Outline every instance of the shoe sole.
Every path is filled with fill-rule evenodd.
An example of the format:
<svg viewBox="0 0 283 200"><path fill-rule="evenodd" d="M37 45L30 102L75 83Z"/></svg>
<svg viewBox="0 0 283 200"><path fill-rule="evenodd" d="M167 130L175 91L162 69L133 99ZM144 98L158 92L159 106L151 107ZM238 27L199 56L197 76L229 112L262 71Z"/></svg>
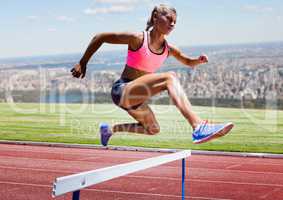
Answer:
<svg viewBox="0 0 283 200"><path fill-rule="evenodd" d="M192 142L195 144L199 144L207 142L220 137L224 136L234 127L233 123L227 123L225 127L219 131L215 133L209 137L206 138L202 140Z"/></svg>

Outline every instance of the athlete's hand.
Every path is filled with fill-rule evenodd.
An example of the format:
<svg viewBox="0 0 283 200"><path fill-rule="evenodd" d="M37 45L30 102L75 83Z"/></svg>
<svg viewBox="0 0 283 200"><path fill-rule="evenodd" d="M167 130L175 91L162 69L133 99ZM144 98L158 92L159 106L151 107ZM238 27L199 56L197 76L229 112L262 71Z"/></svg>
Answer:
<svg viewBox="0 0 283 200"><path fill-rule="evenodd" d="M81 78L82 80L85 76L86 72L86 65L76 64L71 70L72 76L76 78Z"/></svg>
<svg viewBox="0 0 283 200"><path fill-rule="evenodd" d="M200 55L198 59L200 64L203 64L208 62L208 58L207 55L203 54L201 55Z"/></svg>

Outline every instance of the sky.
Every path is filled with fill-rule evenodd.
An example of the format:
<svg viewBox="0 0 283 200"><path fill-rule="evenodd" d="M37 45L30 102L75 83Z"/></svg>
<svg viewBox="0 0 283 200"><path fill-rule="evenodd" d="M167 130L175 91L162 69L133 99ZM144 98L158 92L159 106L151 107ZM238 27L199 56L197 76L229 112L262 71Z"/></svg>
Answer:
<svg viewBox="0 0 283 200"><path fill-rule="evenodd" d="M0 4L0 58L63 54L74 53L83 53L88 44L94 35L101 32L109 32L132 31L136 32L144 30L147 21L154 6L164 2L176 8L178 14L176 28L167 38L169 42L177 46L189 46L223 44L231 44L261 42L276 41L283 41L283 0L277 0L167 0L163 1L157 0L82 0L78 1L64 0L50 0L46 1L32 0L12 0L6 1L2 0ZM100 51L107 50L126 48L125 46L105 44Z"/></svg>

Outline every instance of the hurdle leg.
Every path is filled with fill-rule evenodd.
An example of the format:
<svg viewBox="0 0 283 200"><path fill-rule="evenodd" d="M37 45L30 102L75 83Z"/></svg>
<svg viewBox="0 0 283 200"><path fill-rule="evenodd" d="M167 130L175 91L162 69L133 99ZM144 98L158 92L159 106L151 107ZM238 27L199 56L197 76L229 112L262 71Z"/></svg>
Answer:
<svg viewBox="0 0 283 200"><path fill-rule="evenodd" d="M182 161L182 200L185 200L185 158L183 158Z"/></svg>
<svg viewBox="0 0 283 200"><path fill-rule="evenodd" d="M72 200L79 200L80 198L80 190L73 192L73 195Z"/></svg>

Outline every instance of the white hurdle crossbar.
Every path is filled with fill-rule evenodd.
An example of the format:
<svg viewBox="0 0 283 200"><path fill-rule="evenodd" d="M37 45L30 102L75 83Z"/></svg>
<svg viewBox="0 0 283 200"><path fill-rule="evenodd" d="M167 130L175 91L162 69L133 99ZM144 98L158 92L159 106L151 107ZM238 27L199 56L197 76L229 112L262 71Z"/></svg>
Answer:
<svg viewBox="0 0 283 200"><path fill-rule="evenodd" d="M160 156L132 162L113 166L99 169L93 170L71 175L56 178L53 184L52 196L55 197L69 192L73 192L73 200L79 200L80 196L80 190L87 187L109 180L132 173L161 165L170 162L182 159L182 200L186 199L185 198L185 159L191 155L191 150L185 150L178 152L174 153Z"/></svg>

